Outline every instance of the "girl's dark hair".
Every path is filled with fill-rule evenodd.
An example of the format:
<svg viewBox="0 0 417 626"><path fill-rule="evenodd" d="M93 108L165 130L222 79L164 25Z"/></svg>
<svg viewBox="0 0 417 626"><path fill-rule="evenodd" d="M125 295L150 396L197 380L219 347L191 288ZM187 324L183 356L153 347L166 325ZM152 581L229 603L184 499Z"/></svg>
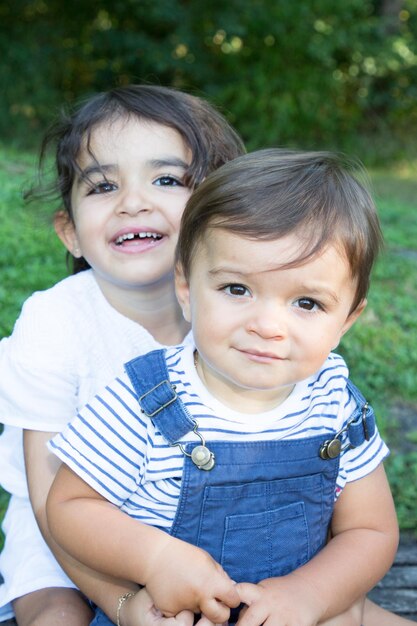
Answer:
<svg viewBox="0 0 417 626"><path fill-rule="evenodd" d="M62 199L64 209L72 221L71 190L78 170L77 160L84 141L89 147L91 135L95 127L107 121L132 116L176 129L192 152L192 160L187 175L187 184L195 187L205 176L226 162L244 153L245 149L241 138L216 109L203 99L172 88L150 85L130 85L116 88L96 95L79 103L72 112L68 113L63 110L60 116L47 132L41 146L40 163L41 171L50 147L55 146L56 180L53 187L45 191L44 195L58 194ZM89 267L84 258L78 259L73 258L73 273Z"/></svg>
<svg viewBox="0 0 417 626"><path fill-rule="evenodd" d="M366 174L361 164L344 156L328 152L304 152L275 149L267 149L244 155L225 165L208 177L191 196L183 213L175 260L181 264L185 277L189 278L194 255L209 229L220 228L249 239L275 240L295 232L300 235L301 244L298 258L290 261L286 267L301 265L330 243L340 246L346 255L353 277L358 283L352 310L366 297L372 267L382 243L380 225L372 197L365 184Z"/></svg>

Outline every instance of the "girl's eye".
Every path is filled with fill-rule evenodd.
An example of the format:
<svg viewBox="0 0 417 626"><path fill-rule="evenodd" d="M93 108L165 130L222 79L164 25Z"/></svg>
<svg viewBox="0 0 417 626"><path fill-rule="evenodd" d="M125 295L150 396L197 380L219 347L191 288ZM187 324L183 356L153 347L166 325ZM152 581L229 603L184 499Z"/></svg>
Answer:
<svg viewBox="0 0 417 626"><path fill-rule="evenodd" d="M108 181L102 181L102 182L94 184L91 188L88 193L88 195L99 194L103 194L111 192L117 189L117 187L115 184Z"/></svg>
<svg viewBox="0 0 417 626"><path fill-rule="evenodd" d="M184 183L180 180L179 179L169 175L164 175L166 176L161 176L156 179L154 183L155 185L164 187L167 186L184 186Z"/></svg>
<svg viewBox="0 0 417 626"><path fill-rule="evenodd" d="M223 291L227 294L236 297L245 297L250 296L250 292L249 291L244 285L238 284L230 284L223 287Z"/></svg>
<svg viewBox="0 0 417 626"><path fill-rule="evenodd" d="M322 307L314 300L310 298L304 298L301 298L296 301L296 306L304 310L309 311L316 311L321 309Z"/></svg>

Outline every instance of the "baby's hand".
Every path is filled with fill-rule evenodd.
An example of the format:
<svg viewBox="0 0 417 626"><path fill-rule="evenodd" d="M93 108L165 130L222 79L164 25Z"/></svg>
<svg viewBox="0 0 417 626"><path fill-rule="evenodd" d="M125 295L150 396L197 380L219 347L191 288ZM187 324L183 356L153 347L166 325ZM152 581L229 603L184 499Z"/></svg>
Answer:
<svg viewBox="0 0 417 626"><path fill-rule="evenodd" d="M236 626L259 626L263 624L267 626L316 626L325 610L313 588L304 580L293 573L283 577L267 579L256 585L248 583L236 584L241 600L246 606L240 613Z"/></svg>
<svg viewBox="0 0 417 626"><path fill-rule="evenodd" d="M167 535L166 539L160 546L151 561L147 563L145 580L147 589L154 603L166 617L177 616L182 610L190 610L194 613L201 613L213 623L218 624L228 620L231 608L239 605L240 599L233 582L218 563L204 550Z"/></svg>

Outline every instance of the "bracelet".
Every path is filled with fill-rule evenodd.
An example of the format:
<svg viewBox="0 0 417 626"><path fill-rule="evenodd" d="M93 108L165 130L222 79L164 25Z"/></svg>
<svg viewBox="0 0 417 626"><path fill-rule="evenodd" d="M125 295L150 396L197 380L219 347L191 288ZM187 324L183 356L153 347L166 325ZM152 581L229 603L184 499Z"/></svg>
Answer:
<svg viewBox="0 0 417 626"><path fill-rule="evenodd" d="M118 604L116 614L116 622L117 626L121 626L120 619L120 612L123 605L125 601L132 597L136 595L137 592L128 592L120 596L118 600Z"/></svg>

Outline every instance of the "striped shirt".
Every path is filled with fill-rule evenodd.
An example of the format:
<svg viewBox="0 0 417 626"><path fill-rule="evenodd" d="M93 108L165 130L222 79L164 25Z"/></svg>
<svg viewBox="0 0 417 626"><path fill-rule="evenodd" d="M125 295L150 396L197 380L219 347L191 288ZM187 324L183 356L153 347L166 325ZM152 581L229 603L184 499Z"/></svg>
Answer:
<svg viewBox="0 0 417 626"><path fill-rule="evenodd" d="M63 432L54 437L48 445L53 452L97 492L131 516L143 522L167 529L171 527L176 511L179 498L184 457L179 447L169 445L149 418L141 413L138 398L125 372L109 385L85 407ZM348 372L345 362L340 356L332 353L319 371L313 376L297 384L287 399L273 410L257 415L237 412L225 406L210 394L201 381L193 364L193 346L177 346L166 350L166 358L171 383L176 386L176 392L198 425L199 431L207 442L211 440L240 442L306 438L310 436L323 435L323 441L343 429L356 407L355 402L346 387ZM377 430L371 440L357 448L347 450L341 455L335 493L335 500L346 483L364 477L376 468L389 452ZM181 442L200 441L194 432L185 435Z"/></svg>

